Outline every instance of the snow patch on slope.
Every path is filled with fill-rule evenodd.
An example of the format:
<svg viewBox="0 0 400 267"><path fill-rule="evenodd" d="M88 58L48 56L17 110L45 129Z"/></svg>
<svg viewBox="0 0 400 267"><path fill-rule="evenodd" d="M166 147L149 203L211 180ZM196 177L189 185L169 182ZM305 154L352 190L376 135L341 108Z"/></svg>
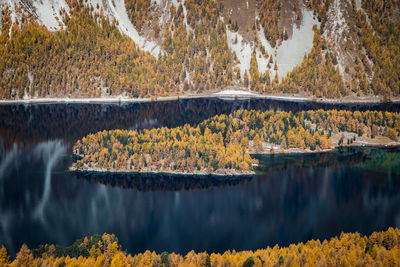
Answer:
<svg viewBox="0 0 400 267"><path fill-rule="evenodd" d="M361 0L356 0L356 6L357 10L360 10L362 8L362 4Z"/></svg>
<svg viewBox="0 0 400 267"><path fill-rule="evenodd" d="M10 0L0 0L0 6L3 5L8 6L11 12L11 19L13 24L21 20L20 16L21 16L20 12L32 14L40 24L47 27L51 31L60 30L64 24L62 21L61 10L65 10L69 14L69 7L65 0L38 0L32 1ZM15 6L23 8L18 13Z"/></svg>
<svg viewBox="0 0 400 267"><path fill-rule="evenodd" d="M242 36L238 32L234 32L230 31L227 26L226 30L228 45L229 48L233 51L234 51L239 61L239 62L236 66L240 68L241 77L243 78L246 70L249 74L251 57L254 45L249 43L245 42ZM236 44L235 40L237 40Z"/></svg>
<svg viewBox="0 0 400 267"><path fill-rule="evenodd" d="M258 37L259 40L261 44L268 53L270 55L272 55L274 50L266 38L264 33L264 29L262 25L260 25L260 28L257 33ZM256 19L258 19L257 17Z"/></svg>
<svg viewBox="0 0 400 267"><path fill-rule="evenodd" d="M258 32L257 32L259 43L263 46L264 50L268 53L268 56L274 56L274 52L275 50L270 44L266 38L264 33L264 29L262 25L260 25L260 28ZM260 72L264 73L267 69L268 61L269 63L269 58L265 58L263 54L261 58L257 54L257 59L259 72Z"/></svg>
<svg viewBox="0 0 400 267"><path fill-rule="evenodd" d="M263 27L261 26L257 33L260 44L268 54L268 57L272 56L273 60L270 64L270 77L274 78L277 72L280 81L296 66L299 65L303 61L304 55L310 53L313 45L313 41L314 33L312 29L314 25L319 26L319 22L313 18L312 12L307 10L302 10L303 18L301 26L293 29L293 33L290 39L283 41L281 46L273 48L268 41L265 36ZM268 68L269 59L264 56L258 48L256 50L258 67L259 73L264 73ZM277 62L278 69L276 72L274 69L275 62Z"/></svg>
<svg viewBox="0 0 400 267"><path fill-rule="evenodd" d="M133 41L139 45L139 47L145 51L150 52L153 56L157 57L161 49L160 49L159 45L152 41L146 40L144 37L140 36L138 32L134 26L131 22L128 16L125 5L124 0L89 0L90 4L94 7L98 4L102 8L104 13L110 18L115 18L118 23L118 27L120 31L130 37Z"/></svg>
<svg viewBox="0 0 400 267"><path fill-rule="evenodd" d="M261 73L266 73L264 72L268 69L269 57L272 56L275 62L274 56L275 54L275 50L270 44L266 38L264 33L264 29L262 25L260 25L260 28L257 33L258 39L260 43L268 54L268 58L267 58L263 55L259 49L256 50L257 58L258 71ZM272 79L275 75L275 71L273 69L274 63L272 63L270 69L269 69Z"/></svg>
<svg viewBox="0 0 400 267"><path fill-rule="evenodd" d="M63 0L41 0L39 1L32 1L33 6L34 6L37 17L39 23L47 27L48 30L53 31L61 30L62 26L64 25L62 21L61 10L65 10L69 14L69 7L67 3Z"/></svg>
<svg viewBox="0 0 400 267"><path fill-rule="evenodd" d="M290 39L283 41L281 46L277 50L277 56L278 74L280 79L286 76L294 67L298 65L303 61L304 55L310 53L313 46L313 41L314 33L312 29L314 25L318 25L317 20L313 20L313 16L311 11L302 10L303 20L300 28L294 27L292 36Z"/></svg>
<svg viewBox="0 0 400 267"><path fill-rule="evenodd" d="M261 53L260 49L257 48L256 51L256 55L258 70L261 73L265 73L265 72L268 68L268 66L269 58L267 58ZM270 71L271 73L271 70Z"/></svg>
<svg viewBox="0 0 400 267"><path fill-rule="evenodd" d="M275 77L277 71L280 80L286 76L295 66L299 65L303 61L304 55L310 53L313 45L313 41L314 33L312 29L314 25L319 26L318 20L314 19L311 11L303 10L303 20L301 26L293 29L293 33L290 39L283 41L281 46L273 48L268 41L265 36L263 27L261 25L257 33L260 44L268 54L267 58L260 51L259 47L255 47L255 44L244 41L243 37L239 33L230 31L228 28L226 29L228 44L229 48L234 51L237 57L240 62L236 66L240 67L241 77L244 75L245 71L249 72L252 53L255 49L258 68L259 73L265 73L266 70L269 70L271 78ZM270 64L270 70L268 68L269 58L271 55L273 59L273 63ZM275 61L277 62L278 70L274 70ZM236 39L238 43L234 43Z"/></svg>

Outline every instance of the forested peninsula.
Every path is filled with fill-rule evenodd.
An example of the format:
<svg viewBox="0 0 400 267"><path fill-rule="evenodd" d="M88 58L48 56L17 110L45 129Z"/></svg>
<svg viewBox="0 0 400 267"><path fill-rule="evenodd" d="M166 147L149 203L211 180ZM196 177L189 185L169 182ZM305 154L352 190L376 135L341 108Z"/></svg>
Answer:
<svg viewBox="0 0 400 267"><path fill-rule="evenodd" d="M155 172L193 174L246 175L253 174L258 161L249 155L254 154L326 151L340 146L391 145L399 145L400 120L399 113L391 112L369 111L362 112L358 111L331 110L303 111L298 112L272 111L239 110L228 115L224 114L215 116L202 122L195 126L187 124L183 126L174 128L162 128L139 130L119 130L101 131L97 133L88 135L75 143L73 153L79 158L73 163L71 170L111 171L128 172Z"/></svg>
<svg viewBox="0 0 400 267"><path fill-rule="evenodd" d="M132 255L123 251L116 236L108 234L90 236L78 240L72 245L66 248L56 245L42 245L31 251L25 243L17 254L16 259L11 262L4 246L0 248L0 266L160 266L164 267L169 266L241 266L245 267L258 266L400 266L400 230L396 228L390 228L386 231L373 233L369 236L365 236L358 233L343 233L338 237L334 237L329 240L311 240L305 243L292 244L287 247L281 247L277 245L253 251L227 251L222 254L190 251L184 256L174 253L163 252L159 254L148 250L143 253Z"/></svg>

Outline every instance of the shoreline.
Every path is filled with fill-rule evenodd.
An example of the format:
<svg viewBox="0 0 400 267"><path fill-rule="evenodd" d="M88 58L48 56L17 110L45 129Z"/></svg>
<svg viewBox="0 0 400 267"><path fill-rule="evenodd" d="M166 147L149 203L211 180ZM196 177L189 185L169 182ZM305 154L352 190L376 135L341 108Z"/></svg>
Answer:
<svg viewBox="0 0 400 267"><path fill-rule="evenodd" d="M213 98L230 101L235 100L246 100L250 99L259 100L263 99L267 100L280 101L307 103L341 104L391 104L400 103L400 97L394 98L387 102L382 102L379 97L374 97L344 98L334 99L287 95L269 95L259 94L254 92L241 90L229 90L228 94L224 91L200 94L192 94L169 96L138 98L131 98L123 96L109 97L85 98L67 98L69 97L61 98L54 97L50 98L36 98L28 99L8 100L4 99L0 100L0 105L27 104L95 104L120 103L141 103L162 102L192 99Z"/></svg>
<svg viewBox="0 0 400 267"><path fill-rule="evenodd" d="M256 170L261 165L257 164L252 167L255 167L253 171L249 171L246 173L240 173L239 171L233 170L238 173L231 173L225 174L213 172L212 173L198 172L187 172L165 171L140 171L118 170L109 170L101 168L95 168L91 167L83 168L79 168L71 166L68 169L68 171L75 172L84 172L116 174L139 174L168 175L185 176L198 177L202 179L212 176L220 178L225 177L233 178L250 177L256 175ZM258 153L252 152L248 154L252 156L256 156L287 155L306 155L320 153L327 153L336 151L342 148L379 148L384 149L396 147L400 147L400 143L382 144L372 144L355 144L340 146L336 146L328 149L316 151L295 149L293 150L276 150L273 152L266 151Z"/></svg>
<svg viewBox="0 0 400 267"><path fill-rule="evenodd" d="M291 149L287 149L283 151L281 150L274 150L274 152L266 151L259 153L254 152L248 153L252 156L279 155L292 155L309 154L326 153L333 152L342 148L376 148L387 149L396 147L400 147L400 142L395 143L394 141L393 143L385 144L370 143L358 144L353 144L347 145L337 146L323 150L311 150Z"/></svg>
<svg viewBox="0 0 400 267"><path fill-rule="evenodd" d="M249 171L248 173L241 173L239 172L235 173L223 174L214 172L210 173L200 172L186 172L164 171L140 171L118 170L110 170L99 168L87 167L89 168L80 168L69 166L68 170L72 172L82 172L105 173L128 174L149 174L158 175L156 174L167 175L188 176L205 178L209 176L222 177L228 177L232 178L239 177L251 177L257 174L253 171Z"/></svg>

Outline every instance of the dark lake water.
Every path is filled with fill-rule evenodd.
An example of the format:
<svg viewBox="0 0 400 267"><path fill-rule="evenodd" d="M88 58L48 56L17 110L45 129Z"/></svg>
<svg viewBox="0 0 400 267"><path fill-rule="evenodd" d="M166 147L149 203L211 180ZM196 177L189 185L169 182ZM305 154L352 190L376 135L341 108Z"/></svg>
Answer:
<svg viewBox="0 0 400 267"><path fill-rule="evenodd" d="M261 165L255 177L230 180L213 177L206 179L157 175L81 175L66 171L72 162L71 147L76 140L89 133L101 130L118 128L131 129L164 126L172 127L188 123L194 124L217 114L228 113L239 108L287 110L295 111L316 108L399 110L399 105L356 106L297 103L259 100L230 102L214 99L201 99L172 102L136 104L70 104L8 105L0 106L0 244L4 244L11 254L15 254L24 242L31 248L44 243L53 243L65 246L86 235L99 234L106 232L116 234L124 249L131 253L142 252L146 250L171 251L184 254L192 249L196 251L221 252L230 249L240 250L261 248L277 244L284 246L294 242L304 242L310 239L324 239L338 235L342 232L359 232L365 234L391 227L400 227L400 148L351 148L305 155L279 155L259 157Z"/></svg>

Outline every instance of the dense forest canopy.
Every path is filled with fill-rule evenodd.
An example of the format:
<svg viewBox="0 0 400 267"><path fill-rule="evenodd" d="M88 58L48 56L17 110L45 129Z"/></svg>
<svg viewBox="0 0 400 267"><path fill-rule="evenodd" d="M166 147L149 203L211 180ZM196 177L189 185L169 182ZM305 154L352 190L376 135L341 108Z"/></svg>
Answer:
<svg viewBox="0 0 400 267"><path fill-rule="evenodd" d="M250 157L249 153L261 153L270 152L275 149L284 152L289 152L296 148L305 151L326 150L338 145L350 144L358 138L366 138L373 139L379 136L387 136L386 141L398 143L400 130L400 118L398 113L372 111L358 112L330 110L304 111L297 112L273 111L238 110L228 115L217 115L194 126L186 124L182 127L170 128L165 127L148 130L117 130L103 131L89 135L77 141L74 147L74 153L81 157L73 166L78 169L92 169L152 172L164 172L215 173L225 174L248 173L253 169L253 165L257 164L257 160ZM332 143L333 136L339 137L337 143ZM353 133L350 138L343 133Z"/></svg>
<svg viewBox="0 0 400 267"><path fill-rule="evenodd" d="M400 230L396 228L390 228L386 231L373 233L369 236L365 236L358 233L343 233L338 237L334 237L329 240L311 240L305 243L292 244L287 247L281 247L277 245L253 251L227 251L223 254L208 252L197 252L191 251L184 256L178 254L165 252L160 254L148 251L134 255L128 254L122 250L115 235L104 234L87 237L78 240L72 245L66 248L53 245L42 245L35 249L31 250L24 244L12 262L4 245L0 249L0 265L5 266L164 266L241 266L245 267L258 266L380 266L398 266L400 262Z"/></svg>
<svg viewBox="0 0 400 267"><path fill-rule="evenodd" d="M285 77L271 76L278 66L264 50L264 56L271 59L265 72L260 71L258 58L255 52L259 44L258 30L262 26L266 38L273 47L278 47L290 37L280 23L285 5L281 0L257 0L257 16L251 29L242 29L235 18L223 18L225 1L188 0L169 5L168 15L163 14L162 7L149 0L124 0L129 19L137 30L160 45L161 51L157 57L145 52L134 41L120 32L117 21L86 1L68 0L69 11L61 10L64 27L58 31L50 31L36 21L33 13L24 12L23 8L11 8L5 5L1 8L0 65L0 99L18 99L34 97L96 97L105 96L152 97L206 92L230 85L241 85L260 93L273 94L301 94L318 97L337 98L348 96L364 96L379 95L385 100L399 96L400 80L400 36L399 1L362 1L362 9L356 8L356 0L350 3L334 0L290 1L297 21L301 21L301 8L310 9L321 24L314 28L313 48L310 53L306 54L302 63L296 67ZM248 35L247 42L255 39L249 69L242 73L238 56L228 45L227 31ZM339 1L345 14L344 21L346 26L343 35L348 42L334 44L325 33L333 22L330 13L334 4ZM347 57L346 65L342 71L339 67L341 55L335 49L339 45ZM17 12L17 22L14 17Z"/></svg>
<svg viewBox="0 0 400 267"><path fill-rule="evenodd" d="M173 68L168 67L165 61L156 59L149 54L141 51L132 40L120 33L113 23L100 14L91 15L89 8L78 2L74 1L70 16L66 17L66 30L51 32L33 20L26 18L27 22L19 28L15 23L11 29L12 39L8 38L9 28L11 24L7 9L3 10L2 23L3 29L0 42L0 74L0 98L23 98L24 94L41 97L52 96L83 96L92 97L106 95L114 95L127 94L133 97L167 94L171 90L175 90Z"/></svg>

